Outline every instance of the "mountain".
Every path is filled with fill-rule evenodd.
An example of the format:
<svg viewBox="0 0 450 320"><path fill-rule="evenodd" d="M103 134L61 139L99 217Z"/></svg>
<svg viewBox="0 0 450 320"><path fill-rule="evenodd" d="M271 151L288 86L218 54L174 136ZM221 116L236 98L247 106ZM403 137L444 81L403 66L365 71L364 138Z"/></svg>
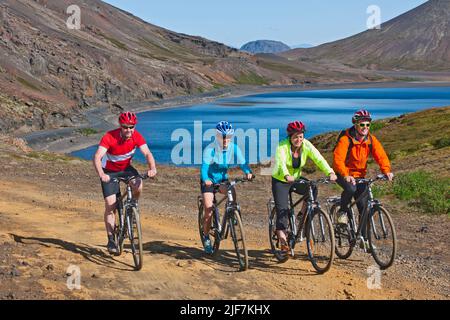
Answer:
<svg viewBox="0 0 450 320"><path fill-rule="evenodd" d="M253 54L264 53L277 53L286 51L291 49L289 46L279 41L267 40L258 40L250 42L249 42L243 45L240 49L241 51L245 51Z"/></svg>
<svg viewBox="0 0 450 320"><path fill-rule="evenodd" d="M309 49L294 49L281 54L282 56L293 60L318 62L325 61L336 61L350 66L381 70L385 69L392 70L400 69L413 70L438 71L450 69L450 0L429 0L429 1L381 25L381 29L369 30L345 39L325 44Z"/></svg>
<svg viewBox="0 0 450 320"><path fill-rule="evenodd" d="M148 23L124 11L98 0L1 0L0 8L0 132L18 131L22 132L87 123L81 111L99 105L148 100L159 100L163 98L199 93L234 84L291 84L291 79L276 71L259 66L253 56L207 39L173 32ZM70 15L66 13L68 6L78 3L81 13L81 30L70 30L66 23Z"/></svg>

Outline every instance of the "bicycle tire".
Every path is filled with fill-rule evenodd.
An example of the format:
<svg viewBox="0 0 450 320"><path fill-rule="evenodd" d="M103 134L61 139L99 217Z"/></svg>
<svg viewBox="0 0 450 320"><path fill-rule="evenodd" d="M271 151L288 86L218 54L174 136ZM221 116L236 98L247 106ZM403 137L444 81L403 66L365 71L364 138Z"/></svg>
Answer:
<svg viewBox="0 0 450 320"><path fill-rule="evenodd" d="M115 218L116 221L114 233L115 235L115 240L117 248L116 256L120 256L123 253L124 245L125 232L126 228L125 220L124 218L122 223L121 220L122 216L123 218L123 209L119 210L120 209L116 209Z"/></svg>
<svg viewBox="0 0 450 320"><path fill-rule="evenodd" d="M335 247L334 230L330 217L321 209L317 207L307 221L306 230L307 251L311 262L316 271L321 274L327 272L331 267L333 263ZM324 254L318 254L316 249L320 247L319 244L324 243L329 241L329 248L324 250ZM325 232L320 232L321 236L317 237L318 229L322 230L322 226ZM325 261L324 265L318 263L320 258ZM316 220L319 222L319 226L315 226Z"/></svg>
<svg viewBox="0 0 450 320"><path fill-rule="evenodd" d="M282 263L286 262L289 258L289 256L285 254L281 253L278 236L276 234L276 208L274 207L270 213L269 216L269 241L271 248L271 250L277 260L281 263Z"/></svg>
<svg viewBox="0 0 450 320"><path fill-rule="evenodd" d="M245 238L245 234L240 213L238 210L233 210L228 217L228 221L232 239L234 244L235 250L239 265L239 270L243 271L247 270L249 266L248 257L248 252L246 246Z"/></svg>
<svg viewBox="0 0 450 320"><path fill-rule="evenodd" d="M383 207L378 205L373 208L371 216L368 222L368 238L369 244L373 258L380 267L381 270L384 270L390 267L393 263L395 259L397 248L397 238L394 224L392 219L388 211ZM376 237L380 235L376 232L384 231L381 225L381 221L387 226L388 224L391 231L392 240L387 241L389 242L392 241L392 249L387 249L391 252L388 252L386 260L382 260L381 256L382 248L378 241L376 247L373 240L380 240ZM376 223L377 218L380 223L378 230L374 223ZM378 218L376 215L378 212Z"/></svg>
<svg viewBox="0 0 450 320"><path fill-rule="evenodd" d="M338 204L334 204L330 210L330 217L332 221L334 227L335 239L335 252L337 257L341 259L348 259L351 255L355 246L351 244L351 239L350 235L351 229L348 223L345 229L336 223L339 210L340 206Z"/></svg>
<svg viewBox="0 0 450 320"><path fill-rule="evenodd" d="M132 210L131 211L128 216L131 221L129 232L129 238L131 245L132 253L136 271L141 270L143 265L143 251L142 232L141 228L139 211L136 207L132 207L128 210Z"/></svg>

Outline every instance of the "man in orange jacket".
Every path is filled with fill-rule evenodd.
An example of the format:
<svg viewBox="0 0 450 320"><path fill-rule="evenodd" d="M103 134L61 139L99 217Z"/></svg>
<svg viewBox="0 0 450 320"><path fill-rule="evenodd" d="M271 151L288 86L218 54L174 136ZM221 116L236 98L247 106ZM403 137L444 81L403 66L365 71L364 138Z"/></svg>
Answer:
<svg viewBox="0 0 450 320"><path fill-rule="evenodd" d="M388 177L389 181L392 181L394 175L391 171L390 163L386 153L381 144L376 137L369 133L372 118L369 112L365 110L360 110L354 113L352 120L354 126L341 133L334 151L333 168L337 175L337 182L343 189L341 197L341 211L338 215L338 223L347 224L348 220L347 213L352 197L356 199L365 191L366 184L356 184L355 178L364 178L367 172L367 162L370 153L380 167L381 171ZM367 196L357 202L358 212L362 213L368 200Z"/></svg>

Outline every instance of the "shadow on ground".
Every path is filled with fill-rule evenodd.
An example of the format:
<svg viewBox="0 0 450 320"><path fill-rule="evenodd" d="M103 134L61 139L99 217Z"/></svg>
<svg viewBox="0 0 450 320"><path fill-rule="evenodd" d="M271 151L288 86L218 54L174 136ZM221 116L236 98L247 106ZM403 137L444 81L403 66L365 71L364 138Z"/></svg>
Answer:
<svg viewBox="0 0 450 320"><path fill-rule="evenodd" d="M84 244L77 244L67 241L59 239L51 238L27 237L14 234L10 234L13 238L15 242L25 244L25 245L36 244L44 246L50 248L55 248L64 250L81 255L85 259L98 265L104 266L118 270L125 271L130 271L134 270L134 266L125 263L117 260L110 255L106 253L102 250L98 248ZM128 268L120 268L113 265L120 264Z"/></svg>

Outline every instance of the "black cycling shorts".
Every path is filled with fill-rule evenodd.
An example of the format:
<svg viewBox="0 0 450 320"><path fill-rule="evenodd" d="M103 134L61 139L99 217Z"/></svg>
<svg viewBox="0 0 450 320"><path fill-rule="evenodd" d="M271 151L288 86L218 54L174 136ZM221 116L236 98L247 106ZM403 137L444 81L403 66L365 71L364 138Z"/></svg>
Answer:
<svg viewBox="0 0 450 320"><path fill-rule="evenodd" d="M210 186L206 186L206 185L201 179L200 182L201 191L202 195L204 193L214 193L214 184L213 184ZM224 182L229 180L223 180L225 181L221 181Z"/></svg>
<svg viewBox="0 0 450 320"><path fill-rule="evenodd" d="M110 182L106 183L102 181L101 180L101 185L104 198L105 198L109 196L114 195L120 192L120 189L119 182L114 182L110 180ZM104 169L105 174L109 175L111 178L124 177L128 177L132 176L137 175L139 174L137 170L133 167L129 165L124 171L116 172Z"/></svg>

